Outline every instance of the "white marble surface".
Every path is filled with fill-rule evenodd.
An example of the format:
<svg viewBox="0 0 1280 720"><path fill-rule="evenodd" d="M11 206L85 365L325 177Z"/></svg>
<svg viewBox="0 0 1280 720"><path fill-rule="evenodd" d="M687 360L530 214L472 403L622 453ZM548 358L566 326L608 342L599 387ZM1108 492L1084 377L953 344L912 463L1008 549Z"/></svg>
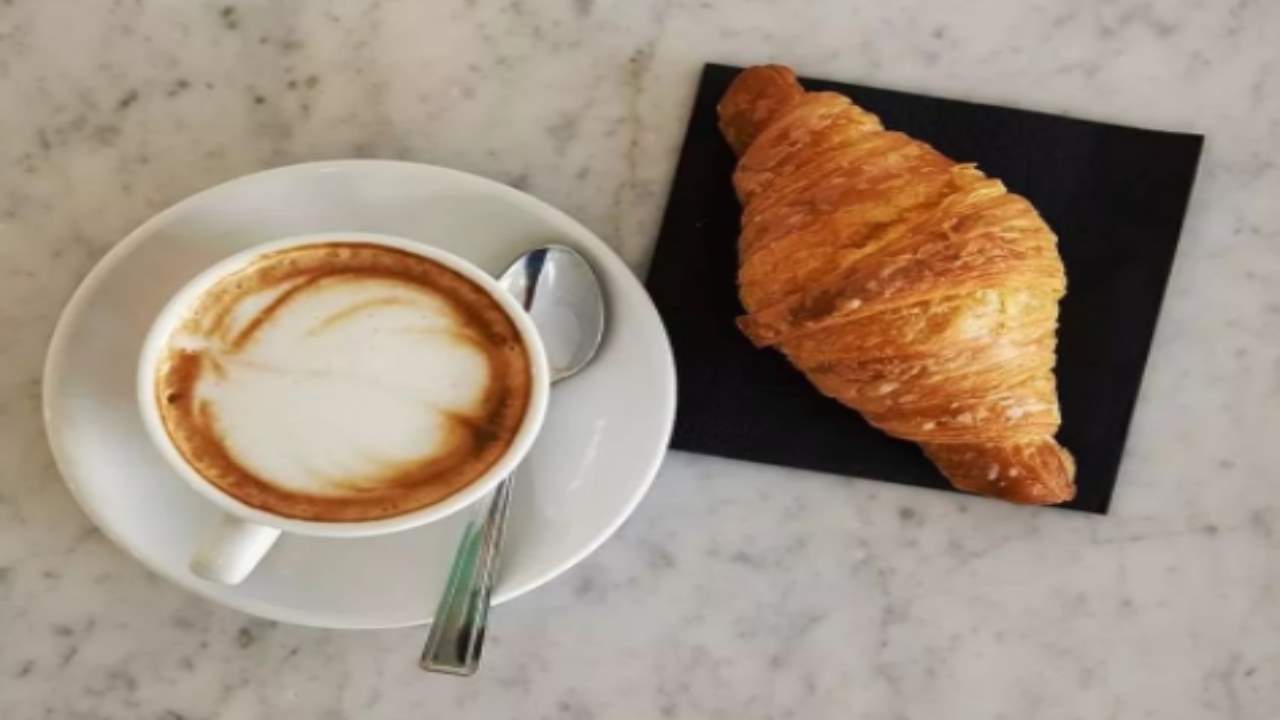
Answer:
<svg viewBox="0 0 1280 720"><path fill-rule="evenodd" d="M0 548L0 717L7 718L604 718L1275 718L1280 711L1280 177L1280 58L1270 42L1280 28L1280 5L1269 0L928 3L624 2L221 2L0 0ZM1111 516L1104 519L674 453L649 498L615 539L567 576L497 611L483 674L470 681L424 676L414 667L421 631L329 632L271 624L208 604L152 576L95 532L55 474L38 414L41 362L57 312L90 266L131 227L188 193L251 170L299 160L350 156L399 157L454 166L519 185L576 215L642 269L656 231L699 66L704 61L784 60L814 74L1144 125L1206 132L1210 136Z"/></svg>

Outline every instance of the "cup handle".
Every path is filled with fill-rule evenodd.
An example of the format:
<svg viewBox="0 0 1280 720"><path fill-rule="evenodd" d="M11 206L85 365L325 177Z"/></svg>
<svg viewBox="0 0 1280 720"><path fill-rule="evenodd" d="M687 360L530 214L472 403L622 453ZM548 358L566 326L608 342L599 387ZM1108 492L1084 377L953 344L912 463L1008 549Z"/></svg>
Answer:
<svg viewBox="0 0 1280 720"><path fill-rule="evenodd" d="M249 575L275 543L281 532L277 528L246 522L224 513L205 533L188 566L194 574L204 579L229 585L239 584Z"/></svg>

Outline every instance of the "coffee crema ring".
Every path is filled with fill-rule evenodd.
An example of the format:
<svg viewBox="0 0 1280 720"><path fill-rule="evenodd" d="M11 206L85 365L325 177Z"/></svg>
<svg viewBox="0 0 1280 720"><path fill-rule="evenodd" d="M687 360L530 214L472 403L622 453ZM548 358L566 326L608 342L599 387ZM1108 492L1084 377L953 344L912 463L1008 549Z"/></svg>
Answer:
<svg viewBox="0 0 1280 720"><path fill-rule="evenodd" d="M155 395L165 429L178 451L201 477L244 504L286 517L317 521L361 521L395 516L439 502L482 476L510 447L528 408L532 380L529 356L515 324L485 289L446 266L414 253L377 244L352 242L309 245L264 254L203 291L169 337L155 377Z"/></svg>

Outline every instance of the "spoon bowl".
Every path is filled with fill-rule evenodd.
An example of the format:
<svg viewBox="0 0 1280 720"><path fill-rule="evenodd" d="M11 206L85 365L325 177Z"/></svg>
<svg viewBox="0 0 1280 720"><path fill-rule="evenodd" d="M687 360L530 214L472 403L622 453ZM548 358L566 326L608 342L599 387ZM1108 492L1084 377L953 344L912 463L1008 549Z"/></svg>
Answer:
<svg viewBox="0 0 1280 720"><path fill-rule="evenodd" d="M499 278L499 283L524 306L534 321L545 346L553 383L576 373L593 359L600 346L605 326L605 309L600 285L590 264L579 253L565 246L549 245L521 255Z"/></svg>

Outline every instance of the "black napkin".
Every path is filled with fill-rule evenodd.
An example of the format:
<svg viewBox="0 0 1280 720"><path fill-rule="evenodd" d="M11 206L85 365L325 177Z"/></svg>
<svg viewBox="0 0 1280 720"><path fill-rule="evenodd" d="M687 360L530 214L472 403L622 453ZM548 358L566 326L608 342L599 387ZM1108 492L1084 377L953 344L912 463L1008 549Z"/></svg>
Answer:
<svg viewBox="0 0 1280 720"><path fill-rule="evenodd" d="M1032 201L1058 235L1068 278L1068 292L1061 305L1057 374L1063 422L1058 438L1077 458L1079 493L1066 507L1100 513L1107 510L1203 142L1203 136L1145 130L1033 112L812 79L801 80L809 90L838 90L881 117L885 126L920 138L955 160L977 162L982 169ZM715 106L739 68L712 64L704 69L648 278L649 289L666 324L674 348L679 382L677 415L672 447L689 451L941 489L951 487L914 444L890 438L865 423L858 414L821 395L774 350L756 350L737 330L734 320L742 311L734 287L740 207L730 184L735 159L717 129Z"/></svg>

